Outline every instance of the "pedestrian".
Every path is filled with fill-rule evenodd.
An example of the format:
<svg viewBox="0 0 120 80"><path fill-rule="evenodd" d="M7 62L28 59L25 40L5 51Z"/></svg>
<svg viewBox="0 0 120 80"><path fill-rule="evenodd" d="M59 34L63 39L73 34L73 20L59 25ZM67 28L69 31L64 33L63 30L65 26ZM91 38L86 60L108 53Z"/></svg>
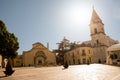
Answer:
<svg viewBox="0 0 120 80"><path fill-rule="evenodd" d="M69 66L67 62L67 60L64 65L64 69L68 68Z"/></svg>

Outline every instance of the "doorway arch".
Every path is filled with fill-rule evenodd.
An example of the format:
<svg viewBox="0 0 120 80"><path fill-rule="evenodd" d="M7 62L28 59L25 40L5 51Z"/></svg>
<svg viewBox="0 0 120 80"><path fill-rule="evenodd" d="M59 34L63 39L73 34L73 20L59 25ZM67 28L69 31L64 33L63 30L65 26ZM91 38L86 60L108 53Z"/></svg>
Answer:
<svg viewBox="0 0 120 80"><path fill-rule="evenodd" d="M44 52L43 51L40 51L36 52L34 59L34 62L35 66L42 66L45 62L47 58Z"/></svg>

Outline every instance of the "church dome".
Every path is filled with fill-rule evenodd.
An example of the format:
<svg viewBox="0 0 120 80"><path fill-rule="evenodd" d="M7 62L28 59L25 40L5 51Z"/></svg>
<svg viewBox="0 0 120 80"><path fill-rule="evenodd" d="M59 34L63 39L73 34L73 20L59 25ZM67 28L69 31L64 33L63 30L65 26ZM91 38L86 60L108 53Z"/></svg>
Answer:
<svg viewBox="0 0 120 80"><path fill-rule="evenodd" d="M120 50L120 43L116 44L115 44L109 47L108 47L107 51L115 51Z"/></svg>

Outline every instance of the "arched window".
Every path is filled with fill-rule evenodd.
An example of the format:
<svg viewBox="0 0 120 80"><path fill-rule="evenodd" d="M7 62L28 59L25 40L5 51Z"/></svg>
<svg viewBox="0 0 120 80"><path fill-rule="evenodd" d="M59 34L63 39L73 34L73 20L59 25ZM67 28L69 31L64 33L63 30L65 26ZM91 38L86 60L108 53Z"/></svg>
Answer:
<svg viewBox="0 0 120 80"><path fill-rule="evenodd" d="M99 44L99 40L96 40L96 43Z"/></svg>
<svg viewBox="0 0 120 80"><path fill-rule="evenodd" d="M97 33L97 29L95 27L94 32L95 33Z"/></svg>
<svg viewBox="0 0 120 80"><path fill-rule="evenodd" d="M82 56L86 56L85 50L83 48L82 52Z"/></svg>
<svg viewBox="0 0 120 80"><path fill-rule="evenodd" d="M80 64L80 59L78 59L78 64Z"/></svg>
<svg viewBox="0 0 120 80"><path fill-rule="evenodd" d="M75 64L75 59L73 59L73 64Z"/></svg>
<svg viewBox="0 0 120 80"><path fill-rule="evenodd" d="M74 53L73 51L72 55L73 59L75 58Z"/></svg>

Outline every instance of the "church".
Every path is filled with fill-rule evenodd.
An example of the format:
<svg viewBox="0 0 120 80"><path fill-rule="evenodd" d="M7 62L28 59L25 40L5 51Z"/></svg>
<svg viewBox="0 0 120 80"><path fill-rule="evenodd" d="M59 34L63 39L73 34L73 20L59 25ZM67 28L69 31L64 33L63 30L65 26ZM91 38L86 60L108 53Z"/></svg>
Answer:
<svg viewBox="0 0 120 80"><path fill-rule="evenodd" d="M110 48L110 46L118 43L119 42L115 40L106 35L104 28L104 24L97 13L93 7L93 10L89 26L90 28L90 32L91 40L82 42L79 46L65 53L64 60L64 62L66 62L70 64L78 64L83 63L81 64L88 63L106 63L106 51L109 46ZM85 44L82 46L80 45ZM84 53L85 55L82 54Z"/></svg>
<svg viewBox="0 0 120 80"><path fill-rule="evenodd" d="M36 43L35 43L32 45L32 49L28 51L23 51L23 66L37 66L35 67L44 66L51 66L56 65L56 58L54 53L52 52L46 47L42 44L38 42Z"/></svg>
<svg viewBox="0 0 120 80"><path fill-rule="evenodd" d="M108 36L106 34L104 29L104 25L102 21L94 9L93 7L92 17L91 18L90 24L89 27L90 25L91 40L89 42L93 48L93 52L94 56L93 54L94 59L94 63L98 63L100 60L101 63L105 63L106 61L106 49L110 46L114 44L117 44L119 42L115 40L114 40Z"/></svg>

